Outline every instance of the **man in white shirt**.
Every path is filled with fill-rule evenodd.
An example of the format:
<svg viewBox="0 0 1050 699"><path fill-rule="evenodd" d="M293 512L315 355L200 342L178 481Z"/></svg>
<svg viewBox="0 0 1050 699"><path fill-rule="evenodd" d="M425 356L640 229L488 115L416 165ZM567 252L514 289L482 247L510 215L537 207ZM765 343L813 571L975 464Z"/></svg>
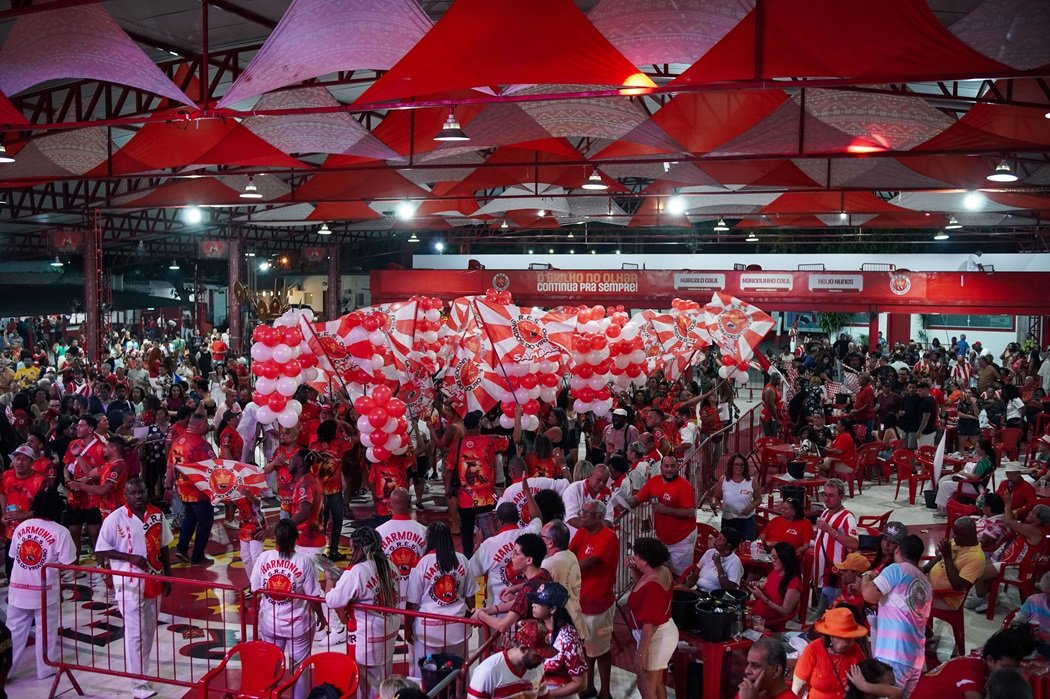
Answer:
<svg viewBox="0 0 1050 699"><path fill-rule="evenodd" d="M41 490L34 499L31 508L34 517L22 521L13 531L9 554L14 561L8 595L7 624L11 634L13 655L10 670L11 674L17 671L20 660L27 647L28 634L35 621L36 629L35 639L36 675L39 680L55 675L55 668L46 665L44 657L44 627L46 619L47 633L47 658L53 661L59 659L59 639L58 628L60 600L59 570L48 568L44 585L47 596L46 614L41 605L41 569L48 563L73 564L76 560L77 552L67 528L58 523L64 504L62 497L54 490Z"/></svg>
<svg viewBox="0 0 1050 699"><path fill-rule="evenodd" d="M554 520L543 525L540 535L546 546L547 553L540 566L549 572L553 580L564 586L568 592L569 598L566 607L583 641L589 640L588 627L585 625L580 606L580 593L582 585L582 576L579 563L575 554L568 550L570 542L569 529L562 521Z"/></svg>
<svg viewBox="0 0 1050 699"><path fill-rule="evenodd" d="M738 530L725 528L714 541L712 549L707 550L693 569L688 571L684 575L687 588L694 585L701 591L710 592L717 589L734 589L738 588L744 572L742 563L735 551L741 540L741 535Z"/></svg>
<svg viewBox="0 0 1050 699"><path fill-rule="evenodd" d="M486 576L486 606L499 604L501 593L509 587L523 582L519 572L514 572L510 565L514 549L514 544L518 537L525 533L540 533L539 520L535 519L526 527L519 527L519 512L511 502L498 504L495 513L501 529L481 542L470 561L468 567L469 574L474 577Z"/></svg>
<svg viewBox="0 0 1050 699"><path fill-rule="evenodd" d="M467 695L472 699L499 699L511 697L515 699L534 699L547 696L547 685L543 682L544 670L544 660L554 657L556 651L547 641L547 632L540 622L526 619L520 626L512 641L511 646L502 652L491 655L480 663L471 675Z"/></svg>
<svg viewBox="0 0 1050 699"><path fill-rule="evenodd" d="M583 505L587 502L593 500L601 500L608 508L611 498L611 492L607 486L610 478L610 470L603 464L597 464L591 471L585 479L571 483L562 493L562 498L565 505L565 522L570 528L570 540L582 523L580 517ZM611 507L607 513L607 518L611 518Z"/></svg>
<svg viewBox="0 0 1050 699"><path fill-rule="evenodd" d="M173 539L167 520L159 509L148 503L145 484L140 478L128 480L125 490L126 505L111 513L103 522L95 549L96 557L109 562L109 567L113 572L117 605L124 622L124 645L125 671L132 674L143 674L144 669L148 668L156 630L159 596L171 593L170 583L122 576L126 572L171 576L169 547ZM147 682L138 680L132 692L133 699L147 699L157 693Z"/></svg>
<svg viewBox="0 0 1050 699"><path fill-rule="evenodd" d="M397 572L399 585L399 605L404 608L410 574L426 551L426 539L427 527L411 518L410 513L410 494L403 488L397 488L391 493L389 505L392 514L391 519L376 528L382 543L382 548L391 564Z"/></svg>
<svg viewBox="0 0 1050 699"><path fill-rule="evenodd" d="M497 505L506 502L513 503L519 514L519 525L524 526L528 523L523 516L523 511L527 504L527 499L522 486L522 478L525 472L524 464L520 458L515 456L508 461L507 468L508 476L512 479L512 483L506 488L498 500ZM562 478L534 477L528 479L529 489L533 495L542 490L553 490L562 495L571 482ZM539 512L530 512L529 520L539 516Z"/></svg>

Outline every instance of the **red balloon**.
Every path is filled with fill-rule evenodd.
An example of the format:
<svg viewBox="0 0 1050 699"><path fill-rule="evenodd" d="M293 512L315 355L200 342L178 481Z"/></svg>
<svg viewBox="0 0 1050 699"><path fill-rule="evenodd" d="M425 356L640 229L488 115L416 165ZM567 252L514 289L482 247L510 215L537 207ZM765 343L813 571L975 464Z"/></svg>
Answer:
<svg viewBox="0 0 1050 699"><path fill-rule="evenodd" d="M348 330L361 326L362 322L362 314L355 312L345 316L341 324Z"/></svg>
<svg viewBox="0 0 1050 699"><path fill-rule="evenodd" d="M536 374L529 373L520 377L519 382L522 387L530 390L536 387L539 381Z"/></svg>
<svg viewBox="0 0 1050 699"><path fill-rule="evenodd" d="M595 392L596 399L604 401L607 400L612 396L610 390L607 386L603 386L602 388Z"/></svg>
<svg viewBox="0 0 1050 699"><path fill-rule="evenodd" d="M551 388L554 388L558 386L559 380L558 376L552 373L553 374L546 374L542 375L540 380L543 386Z"/></svg>
<svg viewBox="0 0 1050 699"><path fill-rule="evenodd" d="M287 363L283 365L281 369L283 374L288 377L293 378L298 376L302 373L303 367L300 361L296 359L292 359Z"/></svg>
<svg viewBox="0 0 1050 699"><path fill-rule="evenodd" d="M359 415L368 415L376 406L375 402L372 397L366 395L360 397L354 402L354 406Z"/></svg>
<svg viewBox="0 0 1050 699"><path fill-rule="evenodd" d="M391 453L387 448L380 446L374 446L373 449L373 454L377 461L378 462L383 462L387 461L391 457Z"/></svg>
<svg viewBox="0 0 1050 699"><path fill-rule="evenodd" d="M297 327L286 327L281 329L281 339L283 343L291 347L294 346L298 346L304 340L301 330Z"/></svg>
<svg viewBox="0 0 1050 699"><path fill-rule="evenodd" d="M511 401L505 401L501 403L501 410L504 415L511 418L515 417L517 404Z"/></svg>
<svg viewBox="0 0 1050 699"><path fill-rule="evenodd" d="M407 407L403 400L396 398L391 398L384 406L390 416L397 418L401 417L405 414Z"/></svg>
<svg viewBox="0 0 1050 699"><path fill-rule="evenodd" d="M305 353L300 356L298 360L303 368L311 368L317 365L317 359L315 355Z"/></svg>
<svg viewBox="0 0 1050 699"><path fill-rule="evenodd" d="M604 306L600 305L596 305L591 308L591 313L597 320L605 316L606 310Z"/></svg>
<svg viewBox="0 0 1050 699"><path fill-rule="evenodd" d="M368 417L369 422L373 427L374 429L379 430L386 424L389 416L385 408L376 406L373 410L369 412Z"/></svg>
<svg viewBox="0 0 1050 699"><path fill-rule="evenodd" d="M736 360L730 356L726 355L721 356L721 361L724 366L731 366L736 364Z"/></svg>
<svg viewBox="0 0 1050 699"><path fill-rule="evenodd" d="M595 335L590 342L590 346L592 350L600 350L604 348L607 344L607 338L601 335Z"/></svg>
<svg viewBox="0 0 1050 699"><path fill-rule="evenodd" d="M252 400L256 405L263 406L267 404L267 396L263 394L258 391L254 391L252 395Z"/></svg>
<svg viewBox="0 0 1050 699"><path fill-rule="evenodd" d="M625 372L631 379L636 378L641 375L641 367L636 364L631 364L626 368Z"/></svg>
<svg viewBox="0 0 1050 699"><path fill-rule="evenodd" d="M403 435L407 433L407 420L403 417L397 417L397 427L394 432L396 434L403 434Z"/></svg>
<svg viewBox="0 0 1050 699"><path fill-rule="evenodd" d="M593 401L595 396L594 390L590 388L585 386L575 393L580 400L585 403L589 403Z"/></svg>
<svg viewBox="0 0 1050 699"><path fill-rule="evenodd" d="M599 375L607 374L610 370L613 365L612 361L609 359L605 359L595 366L595 373Z"/></svg>
<svg viewBox="0 0 1050 699"><path fill-rule="evenodd" d="M259 363L259 375L265 378L272 379L276 379L280 374L280 366L272 360L267 360L267 361Z"/></svg>
<svg viewBox="0 0 1050 699"><path fill-rule="evenodd" d="M281 413L286 406L288 399L275 391L268 396L267 400L267 404L272 411L276 413Z"/></svg>
<svg viewBox="0 0 1050 699"><path fill-rule="evenodd" d="M540 405L538 401L534 399L531 399L523 404L522 409L525 414L530 415L536 415L540 409Z"/></svg>
<svg viewBox="0 0 1050 699"><path fill-rule="evenodd" d="M377 406L384 406L392 399L392 390L386 386L378 386L372 393L372 397Z"/></svg>
<svg viewBox="0 0 1050 699"><path fill-rule="evenodd" d="M621 369L613 365L610 370L610 373L614 376L619 376L625 374L625 369Z"/></svg>
<svg viewBox="0 0 1050 699"><path fill-rule="evenodd" d="M374 447L377 446L381 446L386 443L390 435L382 430L377 428L376 430L370 433L370 438Z"/></svg>
<svg viewBox="0 0 1050 699"><path fill-rule="evenodd" d="M497 302L499 292L493 288L487 289L485 294L486 300L493 303Z"/></svg>
<svg viewBox="0 0 1050 699"><path fill-rule="evenodd" d="M589 365L583 365L578 367L578 374L581 378L586 379L590 379L594 374L594 369Z"/></svg>
<svg viewBox="0 0 1050 699"><path fill-rule="evenodd" d="M262 342L263 329L268 326L262 325L258 325L253 329L252 338L253 342Z"/></svg>
<svg viewBox="0 0 1050 699"><path fill-rule="evenodd" d="M504 305L508 305L512 303L512 294L508 291L499 292L497 299L498 303Z"/></svg>
<svg viewBox="0 0 1050 699"><path fill-rule="evenodd" d="M362 323L362 327L369 332L373 332L379 329L380 325L380 321L378 317L370 314L370 315L364 317Z"/></svg>
<svg viewBox="0 0 1050 699"><path fill-rule="evenodd" d="M612 338L618 338L621 333L621 327L615 324L611 324L606 330L607 337Z"/></svg>

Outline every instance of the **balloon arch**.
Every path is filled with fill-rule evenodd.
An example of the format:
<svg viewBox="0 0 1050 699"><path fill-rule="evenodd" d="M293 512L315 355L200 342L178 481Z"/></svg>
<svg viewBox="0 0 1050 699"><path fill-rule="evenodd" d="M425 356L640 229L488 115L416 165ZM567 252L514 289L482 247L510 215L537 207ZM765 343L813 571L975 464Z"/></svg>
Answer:
<svg viewBox="0 0 1050 699"><path fill-rule="evenodd" d="M773 326L773 319L759 308L718 291L705 306L693 300L673 299L670 312L642 311L631 317L620 307L587 306L544 309L514 305L510 292L491 289L483 296L461 297L446 308L440 299L417 296L406 301L363 308L328 322L315 322L311 310L291 309L270 325L258 325L253 332L252 371L256 377L254 396L259 421L290 427L297 423L303 406L294 397L304 383L324 392L345 389L357 412L361 441L371 462L380 462L409 450L408 420L430 413L437 390L442 392L459 414L501 406L501 424L510 428L520 405L524 430L538 429L541 402L554 403L561 388L570 388L574 411L606 416L611 412L614 394L645 384L652 373L661 369L670 380L677 380L688 367L701 360L709 347L719 348L721 378L744 383L756 347Z"/></svg>

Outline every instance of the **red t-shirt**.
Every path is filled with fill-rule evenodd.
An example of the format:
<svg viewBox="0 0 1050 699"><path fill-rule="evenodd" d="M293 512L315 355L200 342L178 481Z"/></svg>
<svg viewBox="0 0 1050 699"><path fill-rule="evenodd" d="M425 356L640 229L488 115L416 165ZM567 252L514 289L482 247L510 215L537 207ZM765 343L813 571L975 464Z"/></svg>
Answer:
<svg viewBox="0 0 1050 699"><path fill-rule="evenodd" d="M654 498L664 505L670 507L695 509L695 492L690 484L682 477L677 477L668 483L661 474L649 479L637 494L638 499L644 502ZM656 537L667 544L674 544L682 541L696 529L695 517L689 519L671 516L666 514L656 513L653 518Z"/></svg>
<svg viewBox="0 0 1050 699"><path fill-rule="evenodd" d="M628 604L639 627L646 623L658 626L666 622L670 619L673 588L665 589L658 583L654 581L649 581L629 595Z"/></svg>
<svg viewBox="0 0 1050 699"><path fill-rule="evenodd" d="M496 455L508 448L510 441L507 436L487 435L465 435L456 447L457 460L449 460L450 468L456 468L459 479L458 503L460 507L469 508L485 507L496 503L495 490L495 467Z"/></svg>
<svg viewBox="0 0 1050 699"><path fill-rule="evenodd" d="M390 496L395 488L407 487L408 483L407 470L415 464L415 455L410 451L400 455L393 455L385 462L372 464L369 469L369 479L372 490L377 515L388 516L392 513L389 506Z"/></svg>
<svg viewBox="0 0 1050 699"><path fill-rule="evenodd" d="M313 474L305 473L293 486L293 499L291 511L293 515L299 512L302 503L307 502L309 509L309 516L302 522L297 525L299 532L298 545L305 547L323 547L326 542L325 536L321 526L321 516L323 500L321 484Z"/></svg>
<svg viewBox="0 0 1050 699"><path fill-rule="evenodd" d="M921 677L913 693L916 697L954 697L961 696L966 692L973 692L984 695L988 672L987 665L983 659L970 657L957 657L939 666Z"/></svg>
<svg viewBox="0 0 1050 699"><path fill-rule="evenodd" d="M173 440L169 456L169 463L173 466L188 464L214 459L216 455L210 444L201 436L193 433L184 432ZM175 473L175 485L178 496L184 502L199 502L208 500L205 496L187 476L176 468Z"/></svg>
<svg viewBox="0 0 1050 699"><path fill-rule="evenodd" d="M13 468L3 473L0 483L0 491L5 495L7 508L14 508L20 512L28 512L34 499L45 484L44 477L32 471L27 478L19 478ZM10 540L14 530L18 523L5 524L0 529L5 539Z"/></svg>
<svg viewBox="0 0 1050 699"><path fill-rule="evenodd" d="M253 540L254 536L260 529L265 528L265 521L260 508L252 503L246 498L243 497L235 501L236 513L236 517L239 524L238 539L245 542Z"/></svg>
<svg viewBox="0 0 1050 699"><path fill-rule="evenodd" d="M236 430L228 426L222 432L219 439L220 453L223 453L222 458L227 458L239 461L243 455L244 440Z"/></svg>
<svg viewBox="0 0 1050 699"><path fill-rule="evenodd" d="M32 466L34 471L45 478L48 481L57 481L57 467L53 461L47 456L42 456L34 460Z"/></svg>
<svg viewBox="0 0 1050 699"><path fill-rule="evenodd" d="M561 470L556 464L553 458L541 459L534 453L528 453L525 458L525 462L527 469L527 474L528 478L542 477L553 478L558 478L561 474Z"/></svg>
<svg viewBox="0 0 1050 699"><path fill-rule="evenodd" d="M778 542L786 542L795 549L812 542L814 537L814 531L812 523L807 519L793 521L779 515L768 522L762 532L765 536L767 548Z"/></svg>
<svg viewBox="0 0 1050 699"><path fill-rule="evenodd" d="M830 449L841 450L842 453L831 457L846 464L853 464L856 454L856 446L852 437L846 432L840 432L834 439L830 445Z"/></svg>
<svg viewBox="0 0 1050 699"><path fill-rule="evenodd" d="M221 362L225 360L225 357L228 351L228 345L220 339L216 339L210 343L210 348L212 355L212 362Z"/></svg>
<svg viewBox="0 0 1050 699"><path fill-rule="evenodd" d="M602 566L582 574L582 583L579 597L581 609L584 614L593 615L603 613L611 607L615 600L614 591L619 555L619 543L615 532L607 527L604 527L592 536L586 529L578 529L570 544L570 551L576 555L581 564L587 559L596 558L602 561Z"/></svg>
<svg viewBox="0 0 1050 699"><path fill-rule="evenodd" d="M874 418L875 393L873 387L869 384L860 388L854 402L854 418L858 421L866 421Z"/></svg>
<svg viewBox="0 0 1050 699"><path fill-rule="evenodd" d="M74 480L83 480L90 470L100 470L104 462L104 458L102 454L103 440L95 435L88 437L86 441L81 439L72 440L65 453L64 461ZM68 508L82 510L95 508L99 506L97 495L87 493L83 491L70 491L67 496ZM77 459L73 452L78 450L82 451L81 458ZM84 451L85 444L92 445Z"/></svg>
<svg viewBox="0 0 1050 699"><path fill-rule="evenodd" d="M329 457L318 467L317 476L321 483L323 495L342 494L342 463L343 455L349 445L337 437L334 441L329 443L315 442L310 445L310 450L324 452Z"/></svg>
<svg viewBox="0 0 1050 699"><path fill-rule="evenodd" d="M123 459L112 462L105 462L100 475L100 484L112 483L113 487L108 494L98 496L100 512L103 518L124 505L126 501L125 494L125 488L128 477L128 470Z"/></svg>
<svg viewBox="0 0 1050 699"><path fill-rule="evenodd" d="M769 574L765 584L762 589L772 602L778 605L783 605L784 597L780 592L780 587L782 580L782 571L772 570ZM768 606L764 600L756 600L752 610L753 614L762 616L771 630L778 631L783 629L784 624L769 625L767 621L785 616ZM797 576L788 583L787 590L798 590L801 594L802 590L801 578Z"/></svg>
<svg viewBox="0 0 1050 699"><path fill-rule="evenodd" d="M285 463L278 465L274 468L278 491L277 494L282 510L291 512L292 497L292 477L288 465L291 461L293 457L299 450L299 446L296 444L291 446L279 445L274 452L274 460L281 456L285 457Z"/></svg>

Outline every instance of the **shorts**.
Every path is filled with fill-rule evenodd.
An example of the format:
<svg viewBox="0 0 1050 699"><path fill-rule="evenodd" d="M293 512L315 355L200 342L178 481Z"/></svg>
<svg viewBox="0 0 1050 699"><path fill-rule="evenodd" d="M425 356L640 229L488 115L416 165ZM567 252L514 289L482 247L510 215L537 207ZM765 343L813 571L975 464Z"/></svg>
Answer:
<svg viewBox="0 0 1050 699"><path fill-rule="evenodd" d="M94 526L102 524L102 517L99 508L90 508L86 509L70 509L66 510L63 516L63 524L66 526L82 526L80 525Z"/></svg>
<svg viewBox="0 0 1050 699"><path fill-rule="evenodd" d="M647 656L642 659L641 666L643 670L648 671L666 670L677 647L679 636L679 631L674 621L670 619L655 629L651 638ZM635 636L636 644L639 640L641 632L637 630L632 632Z"/></svg>
<svg viewBox="0 0 1050 699"><path fill-rule="evenodd" d="M414 466L407 469L407 477L410 482L415 483L423 482L429 472L429 459L426 457L420 457L416 459Z"/></svg>
<svg viewBox="0 0 1050 699"><path fill-rule="evenodd" d="M602 656L611 651L611 644L615 611L615 604L604 612L593 615L583 614L582 618L589 638L584 643L585 653L588 658L596 658Z"/></svg>

